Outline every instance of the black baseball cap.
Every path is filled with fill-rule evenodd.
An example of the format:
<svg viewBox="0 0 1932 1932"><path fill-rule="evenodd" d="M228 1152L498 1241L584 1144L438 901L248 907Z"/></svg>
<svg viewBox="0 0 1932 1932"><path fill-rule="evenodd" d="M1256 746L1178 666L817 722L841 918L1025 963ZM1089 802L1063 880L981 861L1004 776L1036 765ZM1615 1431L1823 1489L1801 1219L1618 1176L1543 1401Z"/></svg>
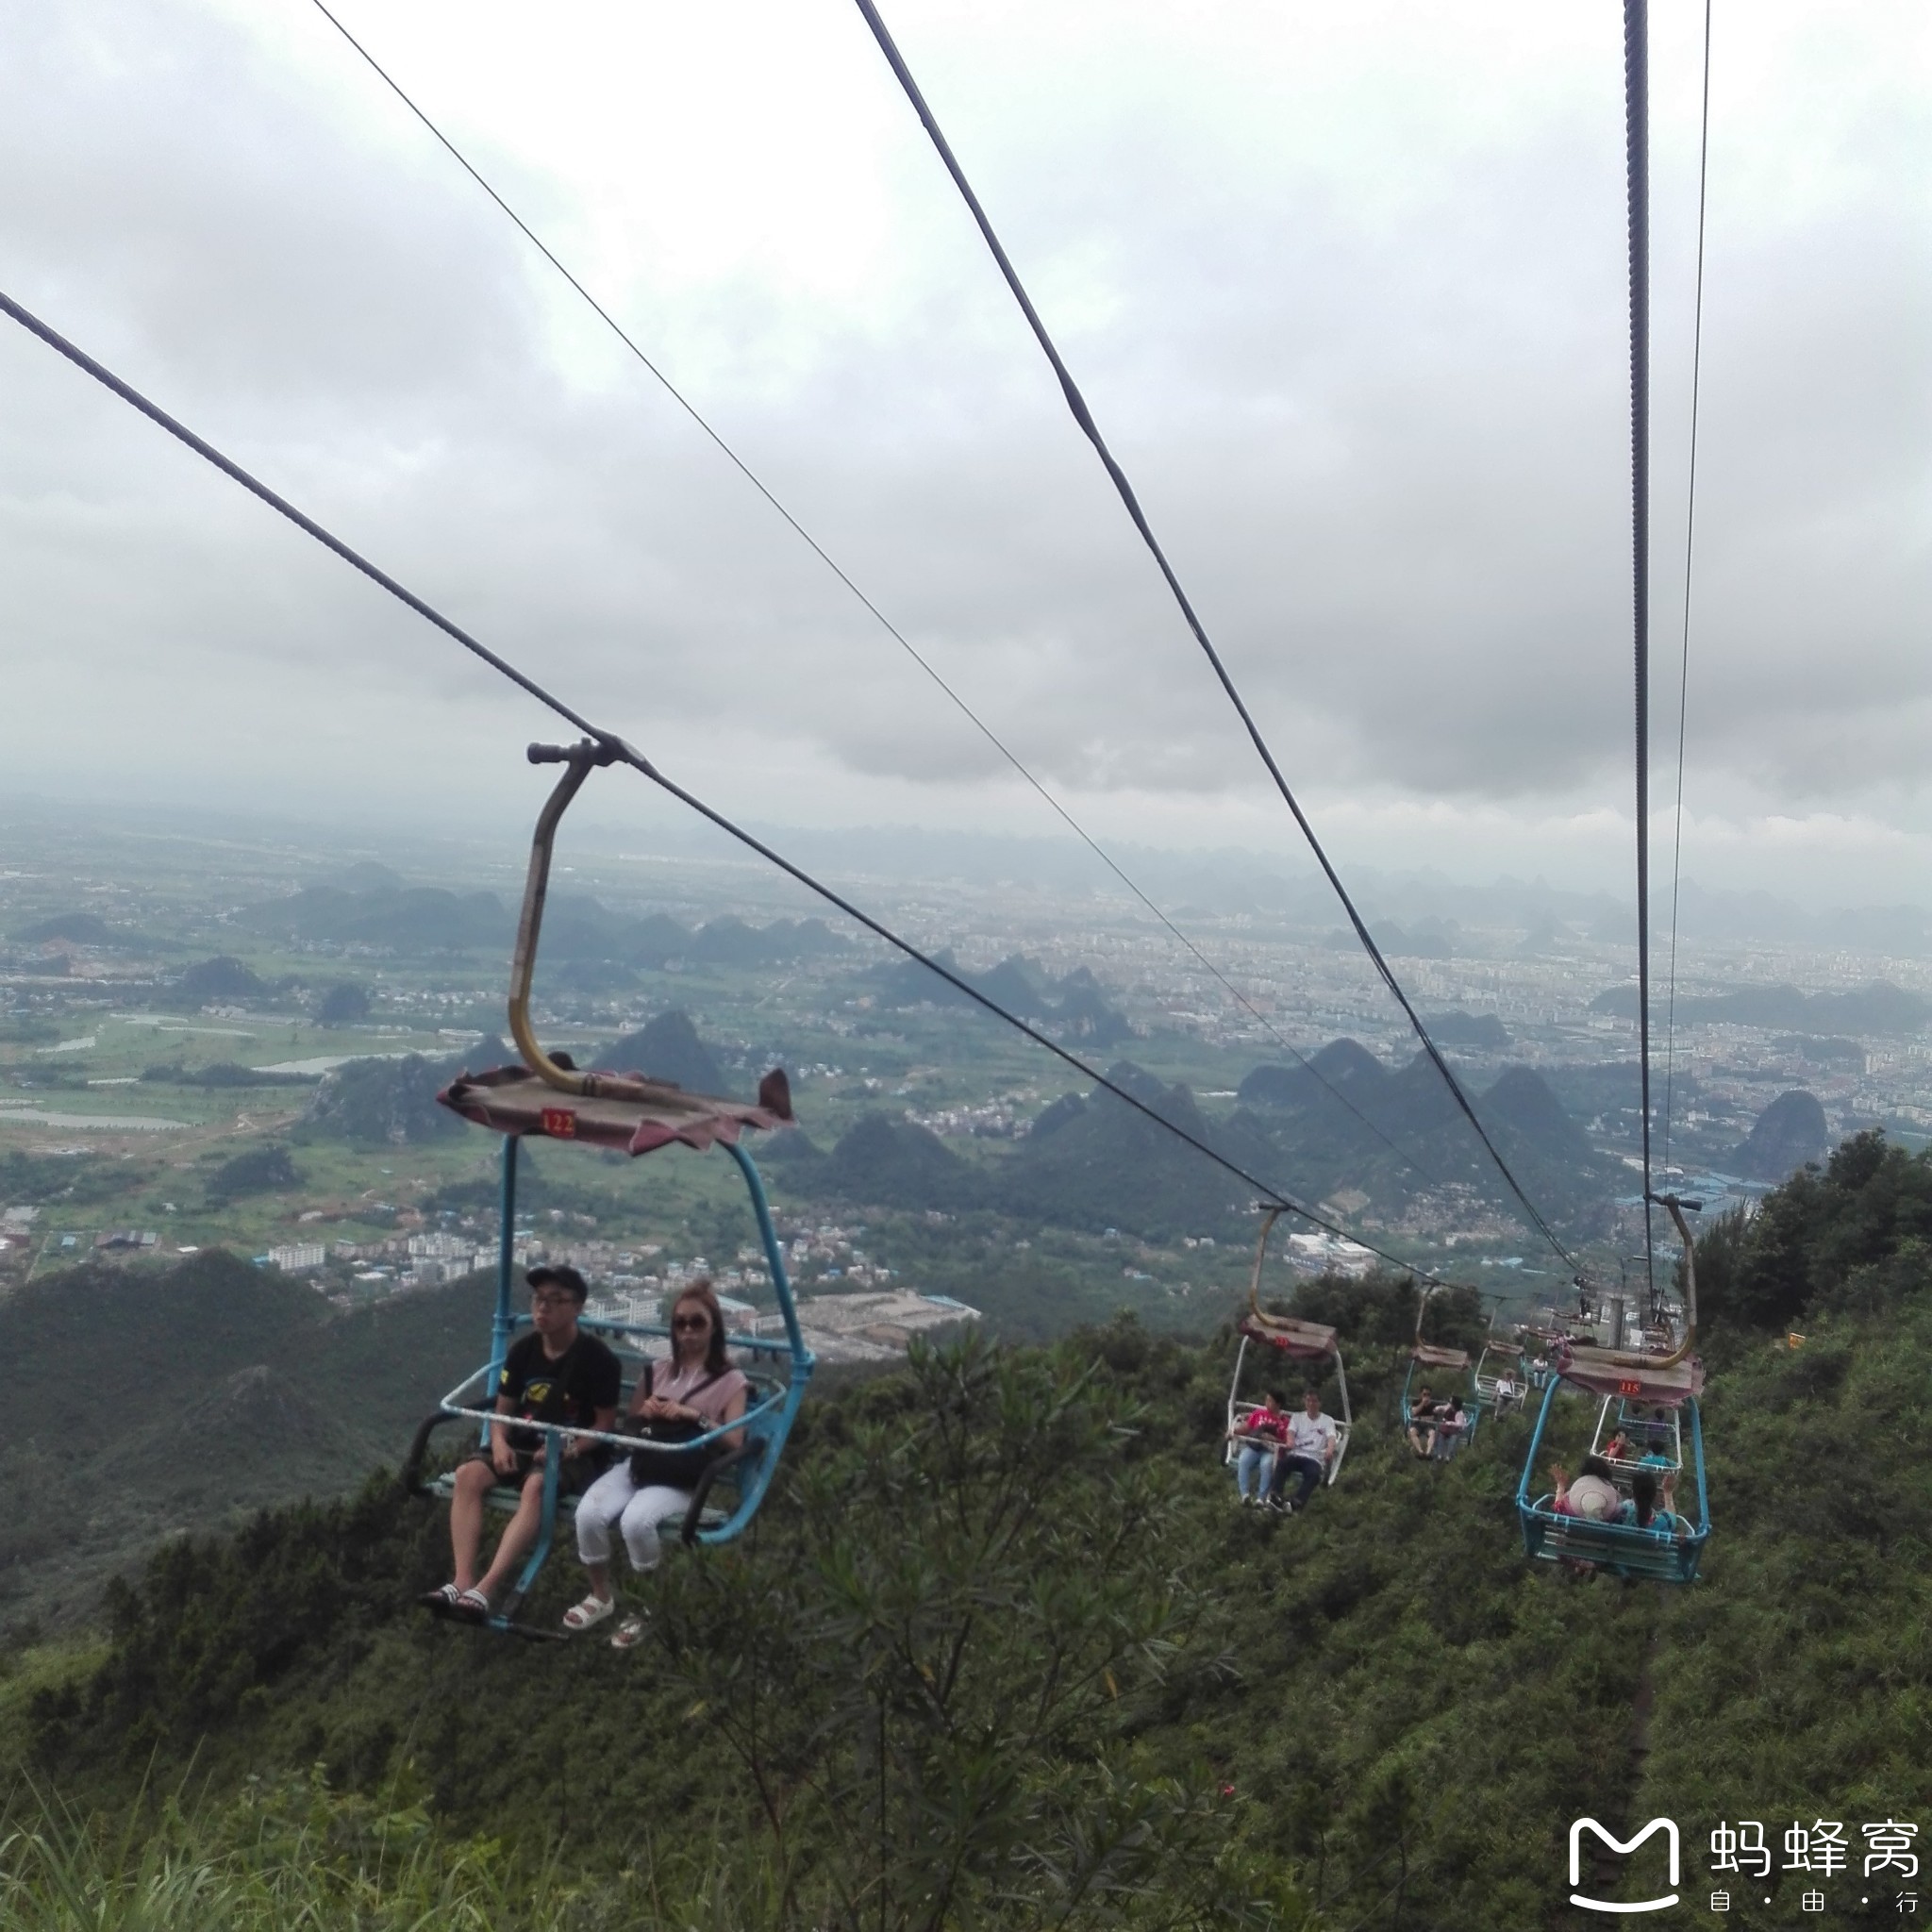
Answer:
<svg viewBox="0 0 1932 1932"><path fill-rule="evenodd" d="M565 1265L541 1264L526 1273L526 1285L533 1290L551 1284L563 1288L579 1305L588 1299L588 1285L578 1270Z"/></svg>

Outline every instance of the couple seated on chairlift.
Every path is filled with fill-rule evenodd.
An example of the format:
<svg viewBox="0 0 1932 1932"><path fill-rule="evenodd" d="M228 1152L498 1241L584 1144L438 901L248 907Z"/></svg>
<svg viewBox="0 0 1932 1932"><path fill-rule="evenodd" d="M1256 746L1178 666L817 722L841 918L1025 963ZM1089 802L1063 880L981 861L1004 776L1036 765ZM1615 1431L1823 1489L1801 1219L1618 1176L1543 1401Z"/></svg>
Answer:
<svg viewBox="0 0 1932 1932"><path fill-rule="evenodd" d="M634 1570L646 1574L660 1560L659 1524L686 1514L709 1451L661 1446L737 1421L747 1407L747 1378L727 1360L723 1313L708 1279L691 1282L677 1294L671 1315L672 1355L643 1367L621 1431L616 1421L623 1370L608 1345L578 1325L588 1289L582 1275L568 1266L541 1266L529 1272L533 1330L511 1345L503 1362L494 1407L498 1416L575 1429L653 1435L658 1443L611 1461L609 1445L581 1436L551 1437L537 1429L491 1424L487 1443L458 1465L449 1517L456 1577L422 1600L438 1613L478 1624L490 1617L497 1595L535 1543L541 1525L545 1458L560 1445L559 1496L576 1496L576 1540L591 1590L562 1619L567 1631L582 1633L612 1616L618 1605L611 1573L612 1531L621 1534ZM519 1485L519 1500L488 1569L477 1574L486 1499L497 1483ZM644 1633L641 1614L624 1616L610 1641L615 1648L631 1649ZM720 1450L737 1446L736 1436L722 1439Z"/></svg>
<svg viewBox="0 0 1932 1932"><path fill-rule="evenodd" d="M1423 1384L1411 1403L1408 1441L1416 1456L1428 1460L1441 1451L1445 1457L1454 1448L1469 1424L1459 1394L1441 1401L1434 1397L1428 1385Z"/></svg>
<svg viewBox="0 0 1932 1932"><path fill-rule="evenodd" d="M1338 1454L1339 1439L1335 1421L1323 1412L1319 1390L1309 1386L1301 1411L1286 1411L1277 1393L1265 1393L1260 1404L1236 1422L1228 1436L1239 1444L1235 1465L1239 1502L1291 1514L1305 1507ZM1291 1474L1298 1479L1298 1491L1291 1500L1281 1494Z"/></svg>
<svg viewBox="0 0 1932 1932"><path fill-rule="evenodd" d="M1606 1454L1586 1456L1574 1481L1560 1465L1551 1466L1553 1507L1559 1514L1607 1524L1641 1528L1682 1541L1690 1535L1690 1526L1674 1508L1675 1471L1640 1465L1631 1475L1627 1497L1619 1491L1609 1456L1625 1441L1620 1433L1606 1448Z"/></svg>

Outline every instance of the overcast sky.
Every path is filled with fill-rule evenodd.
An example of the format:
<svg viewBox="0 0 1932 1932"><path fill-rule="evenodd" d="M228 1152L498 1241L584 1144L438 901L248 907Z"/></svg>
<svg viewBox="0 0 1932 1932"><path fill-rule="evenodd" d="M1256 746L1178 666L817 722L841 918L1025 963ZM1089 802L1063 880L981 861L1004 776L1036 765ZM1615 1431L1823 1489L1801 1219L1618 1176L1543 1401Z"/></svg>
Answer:
<svg viewBox="0 0 1932 1932"><path fill-rule="evenodd" d="M1342 863L1531 873L1628 891L1631 730L1621 9L1611 1L1209 5L1177 0L894 0L887 17L1291 777ZM0 44L0 285L414 588L725 808L765 820L1053 831L1054 819L304 0L13 0ZM707 6L344 0L340 12L891 618L1100 837L1290 850L1288 824L857 12L841 0L720 0ZM1811 903L1932 899L1932 11L1922 5L1717 0L1685 867L1707 885L1764 886ZM491 824L523 820L541 787L519 758L543 714L11 325L0 321L0 658L9 724L6 787ZM1702 7L1654 5L1656 798L1674 791ZM636 786L640 838L670 809Z"/></svg>

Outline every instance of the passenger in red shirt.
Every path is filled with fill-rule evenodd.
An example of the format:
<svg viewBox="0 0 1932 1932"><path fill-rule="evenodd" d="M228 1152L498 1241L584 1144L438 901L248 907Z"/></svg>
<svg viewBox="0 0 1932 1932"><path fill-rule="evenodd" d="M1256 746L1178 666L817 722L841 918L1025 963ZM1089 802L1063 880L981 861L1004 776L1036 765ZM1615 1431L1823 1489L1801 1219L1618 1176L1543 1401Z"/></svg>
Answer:
<svg viewBox="0 0 1932 1932"><path fill-rule="evenodd" d="M1289 1438L1290 1423L1278 1393L1265 1392L1259 1405L1237 1420L1228 1432L1229 1439L1239 1443L1235 1468L1240 1503L1243 1506L1265 1504L1272 1491L1277 1459Z"/></svg>

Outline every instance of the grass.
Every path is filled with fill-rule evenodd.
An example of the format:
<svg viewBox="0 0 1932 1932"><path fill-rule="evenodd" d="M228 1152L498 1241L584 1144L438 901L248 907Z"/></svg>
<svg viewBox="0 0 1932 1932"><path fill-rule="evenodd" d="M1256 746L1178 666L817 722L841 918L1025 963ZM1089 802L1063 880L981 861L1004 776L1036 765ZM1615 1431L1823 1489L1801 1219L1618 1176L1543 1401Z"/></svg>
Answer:
<svg viewBox="0 0 1932 1932"><path fill-rule="evenodd" d="M593 1879L568 1875L555 1858L520 1859L491 1838L446 1839L436 1834L425 1805L393 1789L378 1800L336 1792L318 1771L276 1784L254 1781L239 1798L221 1806L146 1798L121 1823L74 1814L26 1783L0 1822L0 1920L13 1932L288 1932L288 1928L354 1927L358 1932L595 1932L647 1924L720 1931L757 1916L758 1870L711 1844L674 1845L646 1865Z"/></svg>

